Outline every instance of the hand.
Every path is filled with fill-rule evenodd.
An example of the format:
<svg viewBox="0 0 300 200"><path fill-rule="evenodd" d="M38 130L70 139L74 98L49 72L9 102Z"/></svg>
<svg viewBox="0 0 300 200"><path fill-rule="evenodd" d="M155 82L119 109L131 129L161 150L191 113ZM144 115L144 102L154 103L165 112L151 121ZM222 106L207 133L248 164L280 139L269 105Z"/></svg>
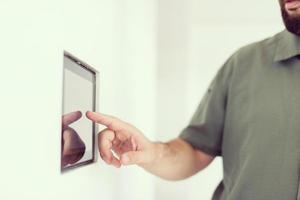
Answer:
<svg viewBox="0 0 300 200"><path fill-rule="evenodd" d="M81 118L82 114L80 111L75 111L77 112L73 112L63 115L62 118L62 153L61 151L62 156L61 163L62 167L63 167L69 164L73 164L80 160L83 156L85 152L85 148L86 148L84 143L79 136L75 130L68 126Z"/></svg>
<svg viewBox="0 0 300 200"><path fill-rule="evenodd" d="M137 164L141 166L146 165L151 162L156 158L154 153L155 149L154 144L147 139L138 129L133 126L114 117L98 113L92 112L87 112L86 115L89 119L96 123L101 124L108 127L102 131L98 134L98 145L101 158L108 164L114 165L115 167L119 167L122 165L126 165ZM114 152L117 156L112 153Z"/></svg>

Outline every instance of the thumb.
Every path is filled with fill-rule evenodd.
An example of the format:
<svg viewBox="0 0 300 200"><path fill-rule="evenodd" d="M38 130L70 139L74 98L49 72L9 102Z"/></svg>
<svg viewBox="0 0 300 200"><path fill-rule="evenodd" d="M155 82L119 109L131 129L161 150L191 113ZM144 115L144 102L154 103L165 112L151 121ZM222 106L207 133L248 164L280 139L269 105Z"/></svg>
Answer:
<svg viewBox="0 0 300 200"><path fill-rule="evenodd" d="M140 151L132 151L122 154L120 159L121 163L121 164L126 165L140 164L144 162L145 158L145 154Z"/></svg>

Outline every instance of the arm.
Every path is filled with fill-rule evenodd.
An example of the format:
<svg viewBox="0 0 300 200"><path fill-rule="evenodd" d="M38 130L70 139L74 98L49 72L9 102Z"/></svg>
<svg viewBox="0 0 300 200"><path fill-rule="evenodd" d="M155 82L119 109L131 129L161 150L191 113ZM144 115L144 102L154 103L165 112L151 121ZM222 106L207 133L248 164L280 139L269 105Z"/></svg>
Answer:
<svg viewBox="0 0 300 200"><path fill-rule="evenodd" d="M170 180L181 180L189 177L193 175L207 167L215 158L211 156L193 148L190 144L181 139L175 139L167 143L154 143L154 151L156 156L155 160L147 164L141 165L144 169L153 174L165 179Z"/></svg>
<svg viewBox="0 0 300 200"><path fill-rule="evenodd" d="M180 180L189 177L208 166L213 161L214 157L213 157L193 148L191 145L180 139L176 139L167 143L155 143L148 140L138 129L131 125L116 118L98 113L87 112L87 116L90 120L108 127L98 134L98 141L100 156L106 163L119 167L122 165L131 165L135 164L143 168L147 171L162 178L169 180ZM112 150L117 155L118 156L113 156Z"/></svg>

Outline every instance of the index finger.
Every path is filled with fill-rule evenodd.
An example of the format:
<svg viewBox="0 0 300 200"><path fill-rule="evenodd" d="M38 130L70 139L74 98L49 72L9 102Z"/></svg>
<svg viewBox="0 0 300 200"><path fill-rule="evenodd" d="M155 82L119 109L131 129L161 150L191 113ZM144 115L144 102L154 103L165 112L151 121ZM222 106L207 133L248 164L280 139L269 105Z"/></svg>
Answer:
<svg viewBox="0 0 300 200"><path fill-rule="evenodd" d="M114 117L98 113L89 111L86 114L87 118L96 123L97 123L101 124L114 131L117 131L123 129L125 125L122 121Z"/></svg>
<svg viewBox="0 0 300 200"><path fill-rule="evenodd" d="M67 126L76 121L82 117L82 113L80 111L76 111L74 112L73 112L66 114L62 116L62 124L63 126Z"/></svg>

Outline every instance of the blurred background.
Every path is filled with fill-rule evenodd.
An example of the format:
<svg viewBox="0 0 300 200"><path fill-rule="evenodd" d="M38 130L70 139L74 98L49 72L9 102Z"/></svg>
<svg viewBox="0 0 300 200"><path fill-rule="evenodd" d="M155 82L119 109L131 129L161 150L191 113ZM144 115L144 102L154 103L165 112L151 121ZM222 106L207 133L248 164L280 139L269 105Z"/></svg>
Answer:
<svg viewBox="0 0 300 200"><path fill-rule="evenodd" d="M107 166L100 160L96 163L77 169L65 174L60 175L60 145L63 49L68 51L88 63L100 72L100 88L99 111L114 115L135 125L145 133L152 140L167 141L176 137L187 124L216 72L230 55L240 47L250 43L273 35L283 29L278 2L273 0L260 0L244 1L238 0L216 1L192 0L59 0L29 0L25 1L9 0L0 0L0 22L1 26L0 41L0 113L1 140L0 191L0 200L46 200L51 199L74 200L164 200L168 199L177 200L209 200L216 186L222 178L222 160L217 158L209 168L189 179L178 182L168 182L155 177L134 166L118 169Z"/></svg>

